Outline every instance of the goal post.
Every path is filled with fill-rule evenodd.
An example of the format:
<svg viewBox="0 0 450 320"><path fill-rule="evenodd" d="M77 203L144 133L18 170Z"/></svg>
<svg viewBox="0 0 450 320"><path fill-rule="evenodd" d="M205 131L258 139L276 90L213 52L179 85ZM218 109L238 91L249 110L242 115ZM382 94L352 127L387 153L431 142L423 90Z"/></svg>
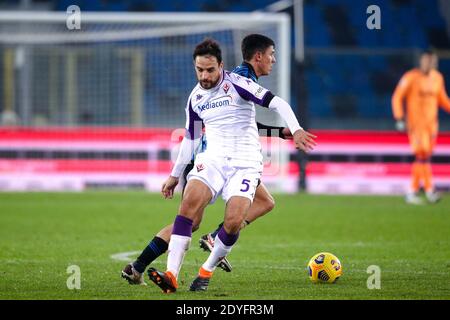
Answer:
<svg viewBox="0 0 450 320"><path fill-rule="evenodd" d="M63 12L37 12L9 11L0 13L0 92L2 121L4 125L13 124L23 127L94 128L101 130L117 127L144 128L179 128L184 126L185 117L184 108L188 96L196 81L192 60L192 52L195 45L207 37L212 37L220 43L223 53L225 69L231 70L242 62L241 41L244 36L251 33L261 33L273 39L276 45L277 61L270 76L260 78L260 84L286 100L290 101L290 78L291 50L290 17L283 13L137 13L81 12L80 30L68 30L66 23L70 15ZM276 150L271 156L276 156L281 171L272 184L282 188L289 152ZM268 125L279 125L283 123L278 114L257 108L257 120Z"/></svg>

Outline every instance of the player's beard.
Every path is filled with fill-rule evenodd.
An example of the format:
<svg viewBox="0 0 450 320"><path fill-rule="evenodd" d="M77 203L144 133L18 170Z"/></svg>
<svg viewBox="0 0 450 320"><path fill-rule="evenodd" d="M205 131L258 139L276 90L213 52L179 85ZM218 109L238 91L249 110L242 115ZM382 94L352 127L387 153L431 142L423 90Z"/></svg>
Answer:
<svg viewBox="0 0 450 320"><path fill-rule="evenodd" d="M206 89L210 89L216 86L220 78L220 77L214 81L206 80L200 80L200 84L202 88Z"/></svg>
<svg viewBox="0 0 450 320"><path fill-rule="evenodd" d="M204 80L205 81L200 81L200 83L201 87L205 89L209 89L212 88L212 81Z"/></svg>

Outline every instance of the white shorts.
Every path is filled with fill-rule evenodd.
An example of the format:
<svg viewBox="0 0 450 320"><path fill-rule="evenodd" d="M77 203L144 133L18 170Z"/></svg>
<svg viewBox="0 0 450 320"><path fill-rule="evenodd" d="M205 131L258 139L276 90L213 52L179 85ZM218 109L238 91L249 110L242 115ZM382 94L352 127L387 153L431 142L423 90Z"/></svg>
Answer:
<svg viewBox="0 0 450 320"><path fill-rule="evenodd" d="M201 153L196 156L193 169L189 173L187 177L187 181L194 179L200 180L208 186L212 193L212 197L210 204L214 203L219 195L222 194L222 197L226 203L232 196L240 196L248 198L253 202L254 196L262 174L263 165L262 162L250 161L239 161L229 158L208 156L206 153Z"/></svg>

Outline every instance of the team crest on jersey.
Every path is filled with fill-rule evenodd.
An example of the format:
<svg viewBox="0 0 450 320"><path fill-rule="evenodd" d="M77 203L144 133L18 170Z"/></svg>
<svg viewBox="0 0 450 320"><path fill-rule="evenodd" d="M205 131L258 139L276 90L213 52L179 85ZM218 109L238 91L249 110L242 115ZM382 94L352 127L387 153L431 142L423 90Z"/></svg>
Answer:
<svg viewBox="0 0 450 320"><path fill-rule="evenodd" d="M197 164L196 166L197 170L197 172L199 172L203 170L204 170L204 166L201 162L201 164Z"/></svg>
<svg viewBox="0 0 450 320"><path fill-rule="evenodd" d="M196 101L199 101L203 96L201 94L197 94L196 99Z"/></svg>
<svg viewBox="0 0 450 320"><path fill-rule="evenodd" d="M229 84L227 83L225 83L223 87L223 89L225 93L226 94L227 94L230 88Z"/></svg>

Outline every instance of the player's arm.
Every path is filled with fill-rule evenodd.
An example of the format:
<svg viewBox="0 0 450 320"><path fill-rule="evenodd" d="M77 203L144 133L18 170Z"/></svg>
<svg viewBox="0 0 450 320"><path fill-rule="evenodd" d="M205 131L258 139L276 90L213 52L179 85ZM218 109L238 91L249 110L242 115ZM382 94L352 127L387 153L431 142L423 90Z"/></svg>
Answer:
<svg viewBox="0 0 450 320"><path fill-rule="evenodd" d="M201 142L201 137L203 124L202 120L192 109L190 102L188 102L188 106L186 108L186 128L185 135L181 143L179 152L174 166L168 179L163 184L161 190L162 193L165 198L172 198L173 196L174 190L178 183L179 179L186 167L191 161L196 149Z"/></svg>
<svg viewBox="0 0 450 320"><path fill-rule="evenodd" d="M259 122L257 122L257 127L260 134L262 136L272 137L272 132L277 132L278 134L277 136L282 139L292 139L292 134L289 128L283 127L266 125ZM250 75L248 68L241 68L240 66L235 68L232 72L236 74L247 78L252 80L252 81L256 83L258 81Z"/></svg>
<svg viewBox="0 0 450 320"><path fill-rule="evenodd" d="M293 134L293 138L296 148L307 152L312 150L316 144L315 140L316 136L304 130L300 125L290 105L286 101L281 98L277 96L273 96L267 106L268 108L273 110L277 112L286 123L289 129ZM266 93L272 95L270 92Z"/></svg>
<svg viewBox="0 0 450 320"><path fill-rule="evenodd" d="M292 134L288 127L282 127L265 125L259 122L257 122L257 126L258 130L264 130L259 132L267 135L264 136L271 137L272 135L272 130L274 130L278 133L278 137L282 139L292 139Z"/></svg>
<svg viewBox="0 0 450 320"><path fill-rule="evenodd" d="M447 94L445 87L445 82L446 81L442 80L442 84L440 89L438 93L438 102L441 107L447 112L450 113L450 100Z"/></svg>
<svg viewBox="0 0 450 320"><path fill-rule="evenodd" d="M316 144L314 140L316 136L304 130L300 125L290 105L280 97L274 95L268 90L251 81L233 79L233 85L240 96L247 101L251 101L263 107L266 107L279 113L283 120L286 122L289 129L293 136L293 138L296 148L307 152L313 149Z"/></svg>
<svg viewBox="0 0 450 320"><path fill-rule="evenodd" d="M396 122L396 129L399 131L405 131L405 115L403 102L409 87L410 82L410 78L409 74L405 74L400 80L394 91L391 101L392 106L393 116Z"/></svg>

